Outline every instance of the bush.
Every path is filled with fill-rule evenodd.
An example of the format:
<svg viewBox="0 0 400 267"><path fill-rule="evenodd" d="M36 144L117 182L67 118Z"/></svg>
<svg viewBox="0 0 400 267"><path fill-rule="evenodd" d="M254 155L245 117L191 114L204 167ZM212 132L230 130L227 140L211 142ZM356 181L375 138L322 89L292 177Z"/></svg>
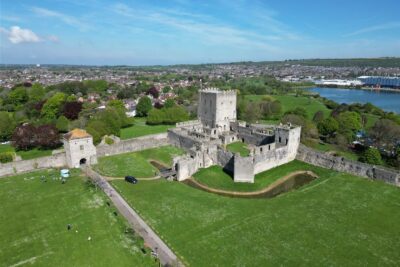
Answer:
<svg viewBox="0 0 400 267"><path fill-rule="evenodd" d="M147 118L147 124L153 125L162 124L171 124L188 120L189 119L189 115L185 109L180 106L176 106L171 108L155 109L151 110Z"/></svg>
<svg viewBox="0 0 400 267"><path fill-rule="evenodd" d="M368 149L364 151L362 155L359 159L362 162L370 164L381 165L382 163L382 158L379 151L375 148L368 148Z"/></svg>
<svg viewBox="0 0 400 267"><path fill-rule="evenodd" d="M107 136L105 138L105 143L109 145L110 145L114 144L114 140L111 138Z"/></svg>
<svg viewBox="0 0 400 267"><path fill-rule="evenodd" d="M150 98L146 96L145 96L141 98L140 99L136 108L137 116L142 117L147 116L150 111L152 108L152 106Z"/></svg>
<svg viewBox="0 0 400 267"><path fill-rule="evenodd" d="M4 153L0 153L0 161L1 163L5 163L12 162L14 158L14 152L2 152Z"/></svg>

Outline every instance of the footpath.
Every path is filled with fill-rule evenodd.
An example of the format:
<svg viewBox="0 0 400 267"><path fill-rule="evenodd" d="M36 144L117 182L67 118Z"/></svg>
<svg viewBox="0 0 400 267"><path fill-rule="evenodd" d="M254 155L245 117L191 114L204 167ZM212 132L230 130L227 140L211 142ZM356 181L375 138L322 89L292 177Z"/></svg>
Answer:
<svg viewBox="0 0 400 267"><path fill-rule="evenodd" d="M121 214L130 224L137 233L142 236L146 244L149 245L152 250L157 253L159 258L162 265L167 266L184 266L178 259L176 255L172 251L147 224L129 205L122 197L108 182L105 178L90 168L90 166L86 166L82 168L82 169L91 180L105 192L110 199Z"/></svg>

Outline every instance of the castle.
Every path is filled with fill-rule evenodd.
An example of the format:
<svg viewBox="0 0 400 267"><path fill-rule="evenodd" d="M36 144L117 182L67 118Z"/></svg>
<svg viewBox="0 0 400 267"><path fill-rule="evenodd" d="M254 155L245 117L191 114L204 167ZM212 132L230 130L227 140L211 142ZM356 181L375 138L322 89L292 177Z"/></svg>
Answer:
<svg viewBox="0 0 400 267"><path fill-rule="evenodd" d="M238 121L236 117L236 91L222 91L215 88L210 88L199 91L198 120L178 123L176 128L170 129L168 133L169 142L187 151L187 155L174 158L174 166L177 180L182 181L192 176L200 168L205 168L215 165L219 165L227 172L233 175L234 182L244 182L253 183L255 175L259 173L289 162L295 159L300 142L301 127L290 125L251 125ZM245 142L250 150L250 156L243 157L238 153L232 153L226 149L226 145L239 141Z"/></svg>

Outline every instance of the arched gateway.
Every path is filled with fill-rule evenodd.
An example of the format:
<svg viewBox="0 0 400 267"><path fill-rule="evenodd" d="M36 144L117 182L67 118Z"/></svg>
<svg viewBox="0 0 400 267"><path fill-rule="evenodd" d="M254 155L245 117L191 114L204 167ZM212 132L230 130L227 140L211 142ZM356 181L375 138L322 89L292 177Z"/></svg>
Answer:
<svg viewBox="0 0 400 267"><path fill-rule="evenodd" d="M93 137L84 130L80 129L75 129L64 135L63 141L66 154L67 161L68 167L73 168L79 168L83 164L97 164L97 155L96 148L93 143Z"/></svg>

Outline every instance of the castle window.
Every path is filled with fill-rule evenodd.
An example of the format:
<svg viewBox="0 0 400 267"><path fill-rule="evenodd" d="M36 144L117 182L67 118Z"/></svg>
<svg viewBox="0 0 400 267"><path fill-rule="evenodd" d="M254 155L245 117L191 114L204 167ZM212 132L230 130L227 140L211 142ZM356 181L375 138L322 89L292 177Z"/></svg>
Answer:
<svg viewBox="0 0 400 267"><path fill-rule="evenodd" d="M82 145L80 145L80 150L83 151L84 150L84 146Z"/></svg>
<svg viewBox="0 0 400 267"><path fill-rule="evenodd" d="M281 143L281 137L279 137L279 143Z"/></svg>
<svg viewBox="0 0 400 267"><path fill-rule="evenodd" d="M286 139L286 146L288 143L288 139Z"/></svg>
<svg viewBox="0 0 400 267"><path fill-rule="evenodd" d="M271 146L269 144L268 149L269 150L271 150Z"/></svg>
<svg viewBox="0 0 400 267"><path fill-rule="evenodd" d="M260 148L260 152L263 152L263 148L261 146Z"/></svg>

